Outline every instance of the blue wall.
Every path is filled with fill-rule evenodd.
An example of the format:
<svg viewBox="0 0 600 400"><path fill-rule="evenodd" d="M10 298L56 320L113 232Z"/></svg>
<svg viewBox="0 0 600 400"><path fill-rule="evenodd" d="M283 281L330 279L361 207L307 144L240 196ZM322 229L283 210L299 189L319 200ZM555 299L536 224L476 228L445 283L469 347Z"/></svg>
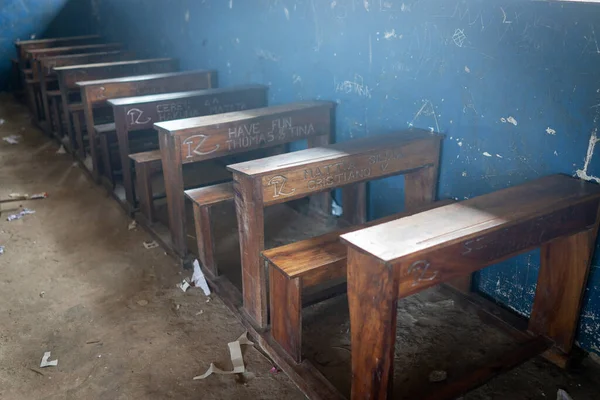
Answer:
<svg viewBox="0 0 600 400"><path fill-rule="evenodd" d="M38 39L48 37L68 36L89 33L92 26L89 5L86 1L77 0L22 0L0 0L0 91L7 89L10 77L9 73L11 65L10 59L16 57L14 43L17 39L28 40L33 36Z"/></svg>
<svg viewBox="0 0 600 400"><path fill-rule="evenodd" d="M252 82L269 84L272 105L303 99L330 99L338 102L337 141L387 132L413 125L445 132L439 196L466 199L552 173L565 173L595 180L600 173L600 155L593 152L600 113L600 5L566 4L527 1L429 0L171 0L93 0L98 24L109 34L127 38L135 49L149 54L178 56L185 68L218 68L222 86ZM484 270L475 281L479 289L524 315L530 311L539 263L539 253L535 252ZM596 258L587 291L578 340L585 349L600 352L600 272ZM370 185L370 213L373 218L402 208L402 178L390 178Z"/></svg>

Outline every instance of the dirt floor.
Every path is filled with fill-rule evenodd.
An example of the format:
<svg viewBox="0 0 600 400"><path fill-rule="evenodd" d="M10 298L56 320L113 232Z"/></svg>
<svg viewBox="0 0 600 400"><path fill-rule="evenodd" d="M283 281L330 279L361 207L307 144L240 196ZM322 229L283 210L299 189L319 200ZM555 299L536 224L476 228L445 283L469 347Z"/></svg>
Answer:
<svg viewBox="0 0 600 400"><path fill-rule="evenodd" d="M283 373L270 373L273 364L252 346L243 350L248 372L242 376L221 375L194 382L193 377L204 373L212 361L224 369L231 368L227 343L243 334L243 327L218 298L208 299L195 287L184 293L175 285L191 273L180 269L161 248L145 249L142 243L153 239L140 228L129 229L130 220L103 188L94 184L68 154L55 154L59 146L30 125L27 111L7 96L0 96L0 195L4 199L12 193L50 192L49 199L3 205L0 217L0 246L6 246L0 257L0 400L63 399L296 399L305 398ZM427 379L433 370L444 370L450 379L469 368L480 356L512 347L514 342L461 308L435 289L399 302L394 388L412 393L416 387L435 386ZM464 396L465 400L512 399L554 399L559 388L565 389L576 400L600 398L600 367L588 358L574 371L564 372L538 357L519 368ZM304 353L343 394L348 394L350 371L349 330L347 304L344 296L313 306L304 311ZM281 243L316 231L314 226L304 229L305 219L299 216L281 229L271 229L269 243ZM5 219L21 204L37 212L10 223ZM222 255L237 244L229 229L223 229L227 237L220 242ZM40 361L45 351L52 351L51 359L58 359L58 366L40 369ZM19 144L11 145L1 139L12 134L22 135Z"/></svg>

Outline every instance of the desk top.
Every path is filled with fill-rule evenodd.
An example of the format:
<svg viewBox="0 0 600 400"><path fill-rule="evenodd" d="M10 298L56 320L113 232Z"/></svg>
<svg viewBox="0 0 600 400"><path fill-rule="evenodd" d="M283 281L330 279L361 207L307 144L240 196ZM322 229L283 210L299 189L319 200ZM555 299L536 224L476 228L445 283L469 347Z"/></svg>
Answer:
<svg viewBox="0 0 600 400"><path fill-rule="evenodd" d="M54 71L59 72L66 72L74 70L82 69L103 68L116 66L141 64L161 62L172 61L176 59L170 58L157 58L155 59L149 59L135 60L114 62L89 64L73 65L66 66L54 68Z"/></svg>
<svg viewBox="0 0 600 400"><path fill-rule="evenodd" d="M154 74L150 74L113 78L90 81L79 82L75 83L80 87L85 87L89 86L110 84L135 82L180 77L190 76L204 74L212 74L216 73L216 70L196 70L192 71L187 71L173 72Z"/></svg>
<svg viewBox="0 0 600 400"><path fill-rule="evenodd" d="M140 96L129 97L109 100L108 103L114 106L125 106L173 100L201 96L208 96L218 94L228 93L246 90L258 89L267 90L268 86L258 85L244 85L242 86L238 86L226 88L218 88L189 91Z"/></svg>
<svg viewBox="0 0 600 400"><path fill-rule="evenodd" d="M385 262L395 261L402 257L447 246L513 225L519 222L546 215L555 211L593 199L600 199L600 185L591 183L564 175L552 175L516 186L400 219L346 234L341 236L342 241Z"/></svg>
<svg viewBox="0 0 600 400"><path fill-rule="evenodd" d="M358 155L378 150L385 150L393 146L396 147L418 141L429 140L441 140L443 135L420 129L413 128L390 134L372 136L314 148L287 153L252 161L229 165L228 169L250 176L260 176L298 168L303 168L313 163L334 162L340 158Z"/></svg>
<svg viewBox="0 0 600 400"><path fill-rule="evenodd" d="M333 108L335 103L324 101L308 101L304 102L299 102L248 110L231 112L206 116L184 119L168 121L155 124L155 127L169 133L173 134L180 131L189 130L213 125L231 123L280 114L304 110L317 107L324 107Z"/></svg>

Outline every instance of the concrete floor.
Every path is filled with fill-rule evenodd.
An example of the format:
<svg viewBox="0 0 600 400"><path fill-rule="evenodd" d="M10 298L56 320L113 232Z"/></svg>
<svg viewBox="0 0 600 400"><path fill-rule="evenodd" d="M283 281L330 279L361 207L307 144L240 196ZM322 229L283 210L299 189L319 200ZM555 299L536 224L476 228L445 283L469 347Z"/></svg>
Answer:
<svg viewBox="0 0 600 400"><path fill-rule="evenodd" d="M12 145L0 140L0 199L12 193L49 192L50 197L44 200L23 202L23 206L36 210L36 214L9 223L6 218L19 203L5 204L0 219L0 246L5 246L5 253L0 256L0 400L67 399L304 399L303 395L283 373L271 374L272 363L253 348L246 348L245 356L248 372L244 377L212 376L203 381L193 381L192 377L203 374L213 360L224 369L231 368L227 343L239 337L244 330L227 308L216 298L208 302L199 289L190 289L186 294L174 286L190 273L181 271L160 248L146 250L142 242L152 240L142 229L128 230L130 221L104 189L92 183L69 155L56 155L57 145L31 126L25 109L15 104L9 96L1 96L0 101L0 138L13 134L23 135L20 144ZM47 350L59 361L58 366L40 369L40 360Z"/></svg>
<svg viewBox="0 0 600 400"><path fill-rule="evenodd" d="M49 192L49 199L21 203L37 213L9 223L6 219L20 203L2 206L0 220L0 246L5 246L5 253L0 256L0 400L56 399L303 399L303 395L283 373L271 374L272 363L252 347L244 349L248 372L242 376L212 376L202 381L192 381L193 376L202 374L213 361L226 370L230 368L227 344L243 334L243 328L218 298L209 300L196 288L184 293L174 286L190 273L183 271L159 248L146 250L142 242L153 240L141 229L127 229L130 221L103 188L92 183L70 156L56 154L57 145L31 126L26 110L6 95L0 98L0 138L13 134L23 135L20 144L12 145L0 140L0 198L7 198L9 194ZM458 361L471 361L486 353L488 347L502 349L511 345L509 340L434 291L400 301L399 308L395 387L404 390L411 386L427 386L430 370L443 369L451 377L459 371L470 368ZM600 367L587 360L582 368L567 373L538 358L466 395L464 400L555 399L557 388L564 388L577 400L600 399ZM346 300L342 297L312 307L305 311L305 354L343 393L348 394L350 372L349 331ZM306 222L288 222L269 239L273 245L307 233ZM48 350L59 363L57 367L39 368L41 357ZM235 242L225 239L222 244Z"/></svg>

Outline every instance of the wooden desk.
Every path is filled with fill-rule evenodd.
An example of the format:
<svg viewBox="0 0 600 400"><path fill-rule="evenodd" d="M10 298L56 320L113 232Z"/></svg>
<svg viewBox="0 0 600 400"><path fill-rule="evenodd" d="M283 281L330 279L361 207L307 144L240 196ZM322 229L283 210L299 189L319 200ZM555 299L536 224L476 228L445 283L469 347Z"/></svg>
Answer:
<svg viewBox="0 0 600 400"><path fill-rule="evenodd" d="M308 140L309 146L322 145L329 143L332 130L334 104L330 102L315 102L290 103L289 104L197 118L167 122L154 125L159 132L159 139L164 176L166 181L169 222L174 251L184 260L188 254L186 242L186 221L184 187L182 169L184 164L195 163L262 148L268 148L299 140ZM216 275L217 273L214 261L203 258L203 265Z"/></svg>
<svg viewBox="0 0 600 400"><path fill-rule="evenodd" d="M125 52L118 50L113 51L90 53L73 54L39 58L35 64L34 69L36 69L40 82L43 107L46 118L50 123L44 126L44 130L48 133L48 129L51 129L52 121L52 114L50 110L48 95L49 83L56 81L56 89L58 89L58 85L53 68L64 67L62 66L89 64L122 61L134 59L134 54L129 52Z"/></svg>
<svg viewBox="0 0 600 400"><path fill-rule="evenodd" d="M109 106L108 99L115 99L133 96L138 96L171 92L177 92L185 90L197 90L217 87L217 72L213 70L198 70L196 71L174 72L159 74L131 76L109 79L78 82L77 85L80 89L88 135L93 168L92 173L95 180L99 180L99 170L100 163L94 128L94 122L93 109L98 107ZM80 157L85 157L85 152L80 148Z"/></svg>
<svg viewBox="0 0 600 400"><path fill-rule="evenodd" d="M44 118L42 105L37 106L36 95L39 92L38 87L40 80L37 63L40 58L62 55L87 53L118 50L124 47L119 43L111 43L109 44L89 44L77 46L54 47L48 48L42 48L27 50L25 52L26 61L30 66L32 73L31 79L27 80L27 89L30 102L34 107L33 111L36 118L36 122L40 122Z"/></svg>
<svg viewBox="0 0 600 400"><path fill-rule="evenodd" d="M441 135L422 130L411 129L402 132L365 138L271 157L228 166L233 173L236 209L240 241L244 308L254 323L261 327L267 326L267 290L265 269L260 257L264 247L264 207L343 187L344 197L344 213L351 223L363 223L366 219L366 194L365 185L367 181L394 175L405 174L405 203L408 209L434 200L437 180Z"/></svg>
<svg viewBox="0 0 600 400"><path fill-rule="evenodd" d="M24 79L24 70L30 67L27 62L26 51L29 50L45 48L70 46L99 43L104 39L99 35L86 35L82 36L63 37L31 40L16 41L15 46L17 54L20 73Z"/></svg>
<svg viewBox="0 0 600 400"><path fill-rule="evenodd" d="M108 101L113 107L123 174L123 181L127 201L123 204L129 213L133 213L136 207L136 200L131 169L129 139L130 132L154 128L155 123L177 119L181 119L260 107L265 106L267 101L267 87L262 85L247 85L228 88L202 90L118 99Z"/></svg>
<svg viewBox="0 0 600 400"><path fill-rule="evenodd" d="M563 175L553 175L510 188L343 235L341 239L348 245L348 294L351 324L352 356L352 399L386 399L391 386L396 332L397 300L438 284L463 276L537 247L541 247L541 264L535 298L528 329L532 336L531 346L519 349L506 358L516 365L546 349L543 339L548 337L554 344L554 351L549 358L556 361L568 356L572 348L599 223L600 186ZM463 379L441 387L439 392L423 398L448 399L461 395L468 387L482 384L505 365L499 365L493 368L475 371Z"/></svg>
<svg viewBox="0 0 600 400"><path fill-rule="evenodd" d="M69 105L69 95L72 90L78 90L77 82L113 78L131 75L140 75L157 73L174 72L179 68L179 64L178 60L170 58L157 58L159 59L136 60L119 62L77 65L54 68L58 78L65 121L69 138L69 150L76 149L77 141L73 129L70 122ZM83 105L80 112L83 113Z"/></svg>

